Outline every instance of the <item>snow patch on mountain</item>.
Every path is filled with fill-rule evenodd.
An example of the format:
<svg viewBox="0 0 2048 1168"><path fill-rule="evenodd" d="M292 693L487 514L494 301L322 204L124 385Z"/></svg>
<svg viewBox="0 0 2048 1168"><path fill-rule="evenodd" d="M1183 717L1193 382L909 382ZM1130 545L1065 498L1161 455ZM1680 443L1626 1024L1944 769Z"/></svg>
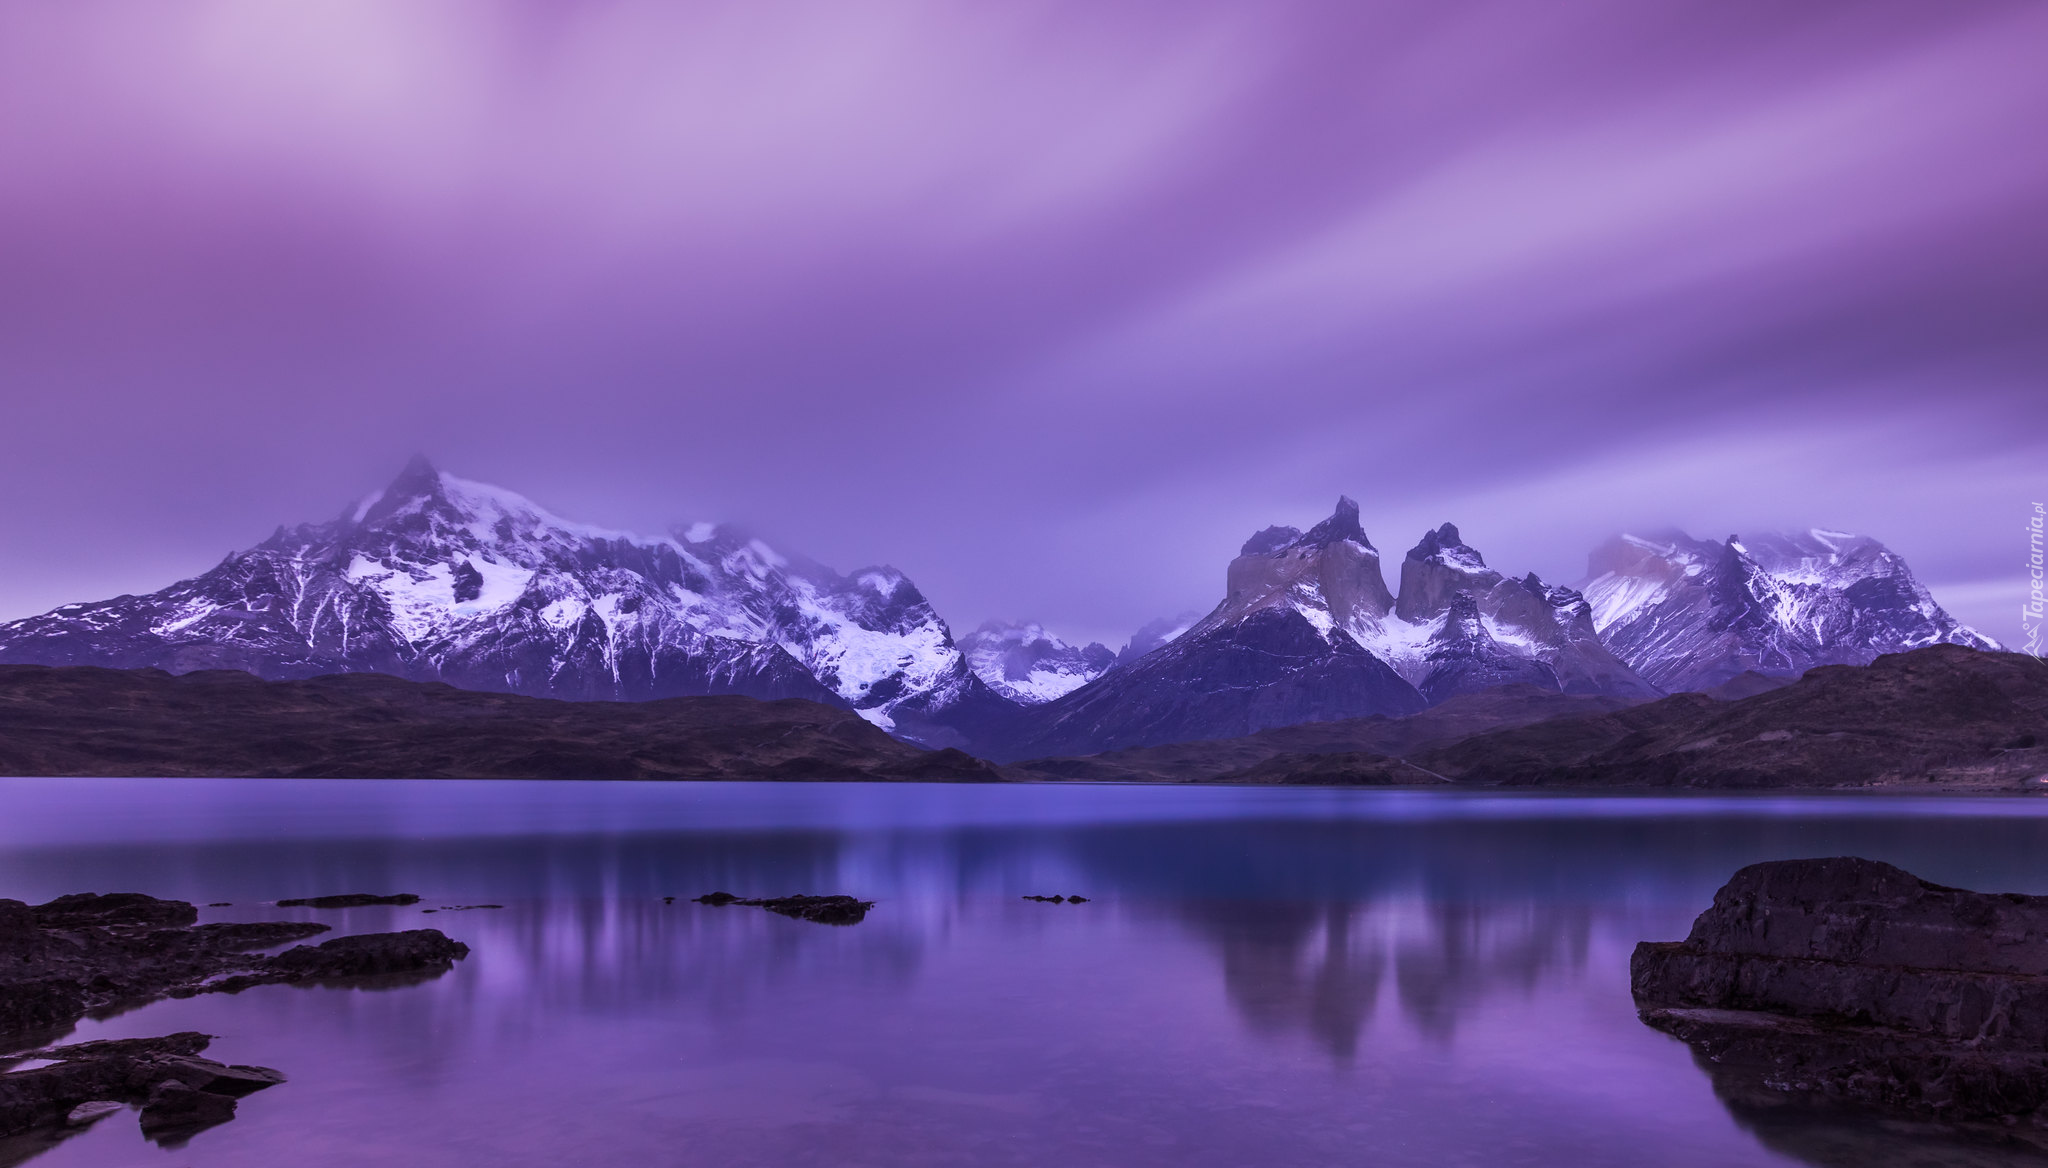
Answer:
<svg viewBox="0 0 2048 1168"><path fill-rule="evenodd" d="M995 693L1026 706L1049 702L1075 690L1102 675L1116 663L1116 654L1097 642L1078 647L1059 638L1035 622L989 621L958 641L975 675Z"/></svg>

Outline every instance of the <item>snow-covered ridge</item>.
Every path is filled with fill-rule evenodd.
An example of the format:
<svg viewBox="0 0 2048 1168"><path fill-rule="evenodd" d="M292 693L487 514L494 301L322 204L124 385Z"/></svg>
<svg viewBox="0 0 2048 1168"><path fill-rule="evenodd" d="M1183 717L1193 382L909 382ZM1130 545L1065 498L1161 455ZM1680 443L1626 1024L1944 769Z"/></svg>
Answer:
<svg viewBox="0 0 2048 1168"><path fill-rule="evenodd" d="M386 489L359 501L334 522L287 529L207 573L151 595L76 606L0 627L0 660L196 668L222 664L278 678L368 669L480 688L576 698L635 698L726 692L840 702L888 730L910 716L926 734L961 700L984 700L945 624L902 573L876 566L845 576L779 551L735 529L698 524L676 535L647 536L565 520L512 491L443 473L416 459Z"/></svg>
<svg viewBox="0 0 2048 1168"><path fill-rule="evenodd" d="M1593 610L1593 625L1623 659L1666 688L1707 688L1747 670L1792 677L1819 664L1864 664L1878 656L1947 642L1990 650L1996 643L1951 618L1915 578L1902 558L1873 538L1817 527L1804 532L1733 537L1719 544L1672 531L1650 538L1623 536L1594 550L1582 589Z"/></svg>

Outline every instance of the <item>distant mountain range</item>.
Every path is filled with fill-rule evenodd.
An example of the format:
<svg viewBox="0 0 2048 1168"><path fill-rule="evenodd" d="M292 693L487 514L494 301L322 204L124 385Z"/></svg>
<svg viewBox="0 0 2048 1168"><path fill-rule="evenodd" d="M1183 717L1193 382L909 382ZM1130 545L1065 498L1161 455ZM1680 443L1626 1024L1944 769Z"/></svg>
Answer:
<svg viewBox="0 0 2048 1168"><path fill-rule="evenodd" d="M1898 556L1869 538L1824 531L1706 543L1678 533L1619 537L1593 552L1587 579L1574 588L1500 574L1448 524L1427 533L1401 560L1395 592L1349 498L1309 531L1274 526L1252 536L1226 570L1226 597L1208 615L1164 619L1140 631L1122 651L1067 644L1035 624L989 623L958 640L907 576L887 566L841 574L725 526L702 525L648 538L565 521L511 492L445 474L416 459L390 485L326 523L296 526L158 593L77 604L0 626L0 662L189 670L232 668L274 680L371 671L472 689L584 700L635 700L713 694L805 699L853 710L878 727L917 745L963 747L998 760L1070 754L1241 735L1303 722L1414 713L1449 698L1505 685L1637 701L1756 676L1775 678L1939 643L1995 647L1942 612Z"/></svg>

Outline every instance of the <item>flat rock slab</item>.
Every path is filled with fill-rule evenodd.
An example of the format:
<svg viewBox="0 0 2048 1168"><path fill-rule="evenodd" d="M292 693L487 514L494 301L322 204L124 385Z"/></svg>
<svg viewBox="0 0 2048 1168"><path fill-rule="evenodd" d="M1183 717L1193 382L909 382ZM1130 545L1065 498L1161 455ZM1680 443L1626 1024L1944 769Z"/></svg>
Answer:
<svg viewBox="0 0 2048 1168"><path fill-rule="evenodd" d="M308 907L322 909L337 909L378 906L406 906L416 904L422 899L417 894L405 893L386 895L355 893L279 900L275 903L280 907Z"/></svg>
<svg viewBox="0 0 2048 1168"><path fill-rule="evenodd" d="M1979 893L1932 884L1893 866L1857 857L1768 862L1739 870L1682 941L1639 943L1630 961L1632 990L1642 1021L1688 1042L1730 1106L1851 1103L1954 1122L1994 1121L2048 1130L2048 897Z"/></svg>

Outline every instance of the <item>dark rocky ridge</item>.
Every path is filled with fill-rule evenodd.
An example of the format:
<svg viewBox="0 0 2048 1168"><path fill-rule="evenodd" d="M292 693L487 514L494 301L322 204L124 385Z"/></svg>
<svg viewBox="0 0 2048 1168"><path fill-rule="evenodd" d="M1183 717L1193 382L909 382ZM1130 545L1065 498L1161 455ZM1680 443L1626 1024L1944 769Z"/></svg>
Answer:
<svg viewBox="0 0 2048 1168"><path fill-rule="evenodd" d="M766 702L741 697L674 698L642 703L560 701L471 691L371 674L336 675L300 681L265 682L242 672L210 671L175 676L156 670L0 666L0 775L185 777L658 778L915 779L955 781L993 778L990 768L955 749L927 752L893 739L852 712L802 700Z"/></svg>
<svg viewBox="0 0 2048 1168"><path fill-rule="evenodd" d="M2022 654L1981 652L1949 644L1881 657L1868 666L1817 667L1790 685L1728 702L1692 692L1606 714L1564 718L1479 735L1420 754L1413 761L1461 782L1575 788L1618 786L1720 788L1851 787L1923 790L2038 790L2048 765L2048 663Z"/></svg>
<svg viewBox="0 0 2048 1168"><path fill-rule="evenodd" d="M1737 871L1682 942L1643 942L1631 958L1631 987L1643 1021L1687 1041L1731 1107L1858 1105L1961 1123L1995 1121L2032 1128L2034 1138L2048 1144L2048 897L1982 894L1932 884L1890 865L1855 857L1762 863Z"/></svg>
<svg viewBox="0 0 2048 1168"><path fill-rule="evenodd" d="M1565 788L1844 788L1917 791L2040 791L2048 787L2048 663L2029 657L1943 645L1880 658L1869 666L1824 666L1789 684L1734 700L1685 693L1638 705L1621 698L1579 698L1521 685L1461 696L1417 715L1301 725L1243 737L1017 763L1005 770L1016 778L1112 781L1461 785Z"/></svg>
<svg viewBox="0 0 2048 1168"><path fill-rule="evenodd" d="M1386 763L1449 745L1481 733L1578 715L1613 712L1635 704L1626 698L1563 694L1532 686L1505 686L1457 696L1415 714L1311 722L1260 731L1252 735L1119 750L1090 756L1028 760L1004 768L1005 777L1022 780L1072 780L1118 782L1243 782L1316 780L1274 778L1274 759L1297 760L1309 767L1342 765L1307 763L1317 756L1374 755ZM1394 767L1386 773L1407 773L1412 781L1431 781L1408 767Z"/></svg>

